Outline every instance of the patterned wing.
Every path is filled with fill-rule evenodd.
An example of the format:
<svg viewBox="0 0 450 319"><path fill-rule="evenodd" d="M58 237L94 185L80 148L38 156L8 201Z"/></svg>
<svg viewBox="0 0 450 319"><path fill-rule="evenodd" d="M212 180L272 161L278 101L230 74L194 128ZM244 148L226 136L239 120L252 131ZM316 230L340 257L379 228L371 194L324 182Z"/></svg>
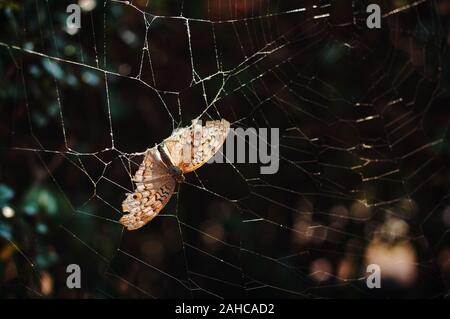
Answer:
<svg viewBox="0 0 450 319"><path fill-rule="evenodd" d="M119 221L122 224L129 230L134 230L143 226L152 220L168 202L174 192L176 181L169 173L167 168L162 162L156 147L147 151L142 162L133 179L136 186L135 192L126 194L126 198L122 204L122 208L123 212L128 212L128 214L123 215Z"/></svg>
<svg viewBox="0 0 450 319"><path fill-rule="evenodd" d="M220 148L224 142L229 132L230 124L227 120L223 120L209 121L203 126L194 121L192 127L184 128L175 132L163 142L165 152L168 154L173 164L181 169L183 173L188 173L193 171L205 164Z"/></svg>

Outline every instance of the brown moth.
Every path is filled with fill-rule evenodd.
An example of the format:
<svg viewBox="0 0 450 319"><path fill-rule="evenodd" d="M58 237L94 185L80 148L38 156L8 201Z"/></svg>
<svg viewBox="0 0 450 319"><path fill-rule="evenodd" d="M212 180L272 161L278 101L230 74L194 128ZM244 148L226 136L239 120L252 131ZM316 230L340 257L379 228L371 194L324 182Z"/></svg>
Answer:
<svg viewBox="0 0 450 319"><path fill-rule="evenodd" d="M125 214L118 221L129 230L135 230L145 225L153 219L169 201L174 191L176 184L184 181L184 174L196 170L208 161L221 147L229 133L230 123L224 119L213 121L207 121L203 127L195 119L191 126L175 130L172 134L160 144L145 151L144 158L133 178L135 185L135 193L127 193L122 205L122 210Z"/></svg>

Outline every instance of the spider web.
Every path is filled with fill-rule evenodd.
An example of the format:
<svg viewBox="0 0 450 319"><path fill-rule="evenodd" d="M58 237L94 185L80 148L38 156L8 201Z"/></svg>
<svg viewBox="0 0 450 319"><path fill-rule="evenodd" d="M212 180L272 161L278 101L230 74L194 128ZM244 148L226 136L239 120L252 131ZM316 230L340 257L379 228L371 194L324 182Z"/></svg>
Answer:
<svg viewBox="0 0 450 319"><path fill-rule="evenodd" d="M8 293L18 295L19 286L27 296L45 295L42 281L51 280L53 288L49 294L58 297L149 297L153 298L246 297L369 297L407 291L409 296L436 297L448 294L449 256L448 148L447 143L448 107L446 51L444 24L447 10L443 1L359 1L355 2L240 0L212 1L82 1L81 29L74 33L65 27L67 1L34 0L2 8L0 51L2 58L2 133L4 137L0 177L17 193L11 203L17 215L1 221L11 234L1 236L18 252L14 258L18 274ZM233 127L280 128L280 170L274 175L260 175L258 165L226 163L206 165L189 175L157 218L138 231L127 232L118 221L125 193L133 189L131 178L142 159L142 152L169 136L175 128L186 126L193 119L227 119ZM366 288L366 264L379 262L385 275L382 292ZM65 289L65 266L71 263L80 264L83 276L82 290L72 291ZM366 27L366 5L379 2L383 12L382 29L373 31ZM36 231L43 223L49 228L47 232ZM54 256L54 263L44 262Z"/></svg>

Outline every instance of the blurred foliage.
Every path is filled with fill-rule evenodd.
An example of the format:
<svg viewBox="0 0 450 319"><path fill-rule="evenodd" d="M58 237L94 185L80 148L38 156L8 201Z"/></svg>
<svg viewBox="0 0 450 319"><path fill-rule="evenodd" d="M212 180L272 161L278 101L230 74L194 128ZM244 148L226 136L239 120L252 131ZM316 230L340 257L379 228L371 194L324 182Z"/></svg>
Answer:
<svg viewBox="0 0 450 319"><path fill-rule="evenodd" d="M10 0L0 0L0 9L7 9L14 10L18 10L20 9L20 5L18 1Z"/></svg>

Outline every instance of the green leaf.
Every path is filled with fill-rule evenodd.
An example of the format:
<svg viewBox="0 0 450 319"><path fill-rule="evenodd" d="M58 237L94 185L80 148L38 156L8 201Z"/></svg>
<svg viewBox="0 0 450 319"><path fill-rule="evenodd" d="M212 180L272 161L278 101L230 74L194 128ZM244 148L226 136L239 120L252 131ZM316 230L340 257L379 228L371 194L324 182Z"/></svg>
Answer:
<svg viewBox="0 0 450 319"><path fill-rule="evenodd" d="M0 206L4 206L8 201L14 197L14 191L8 186L4 184L0 184Z"/></svg>
<svg viewBox="0 0 450 319"><path fill-rule="evenodd" d="M43 210L46 213L50 215L55 215L58 210L58 202L56 197L49 190L44 188L34 187L28 193L25 198L23 208L25 213L32 215L36 214L39 210Z"/></svg>
<svg viewBox="0 0 450 319"><path fill-rule="evenodd" d="M2 237L8 240L12 240L12 236L11 227L9 225L2 223L0 223L0 237Z"/></svg>

